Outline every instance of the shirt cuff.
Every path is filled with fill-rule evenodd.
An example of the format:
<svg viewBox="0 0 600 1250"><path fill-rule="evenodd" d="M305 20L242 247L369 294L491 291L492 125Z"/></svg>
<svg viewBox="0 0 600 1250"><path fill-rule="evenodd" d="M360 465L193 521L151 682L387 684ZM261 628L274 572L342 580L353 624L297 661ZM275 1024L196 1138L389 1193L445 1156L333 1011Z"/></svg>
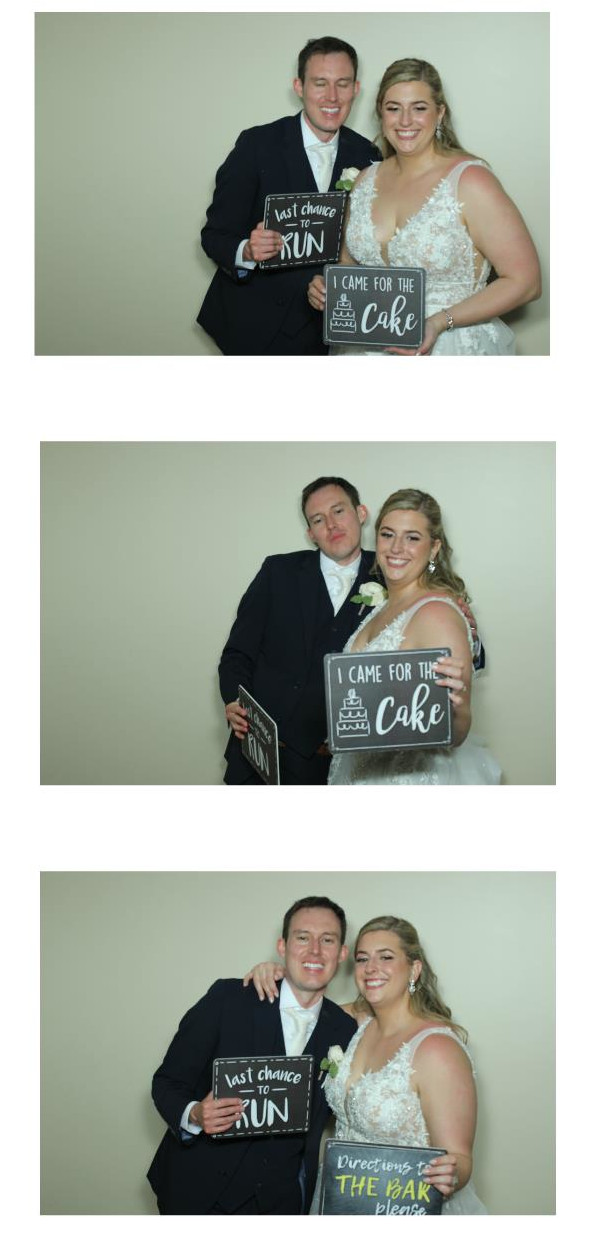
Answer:
<svg viewBox="0 0 600 1250"><path fill-rule="evenodd" d="M201 1127L189 1120L189 1115L192 1107L196 1105L197 1100L192 1100L186 1107L182 1115L180 1122L180 1127L183 1132L193 1135L198 1135L202 1133Z"/></svg>
<svg viewBox="0 0 600 1250"><path fill-rule="evenodd" d="M238 268L253 270L256 266L256 262L252 261L245 261L243 258L243 252L247 239L245 239L240 244L237 250L235 260L235 267Z"/></svg>

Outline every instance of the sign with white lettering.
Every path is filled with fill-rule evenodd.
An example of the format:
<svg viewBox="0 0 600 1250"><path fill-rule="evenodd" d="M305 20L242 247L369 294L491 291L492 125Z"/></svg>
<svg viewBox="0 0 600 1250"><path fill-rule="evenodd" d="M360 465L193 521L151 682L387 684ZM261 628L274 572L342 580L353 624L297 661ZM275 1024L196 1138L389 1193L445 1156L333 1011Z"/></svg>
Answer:
<svg viewBox="0 0 600 1250"><path fill-rule="evenodd" d="M313 1055L285 1056L272 1057L218 1058L213 1061L213 1095L215 1099L239 1097L243 1104L242 1116L227 1133L215 1134L218 1138L307 1132L309 1126L314 1062Z"/></svg>
<svg viewBox="0 0 600 1250"><path fill-rule="evenodd" d="M241 740L242 755L252 766L266 784L280 785L279 774L278 732L276 723L247 690L239 685L238 692L238 702L247 711L249 726L248 732Z"/></svg>
<svg viewBox="0 0 600 1250"><path fill-rule="evenodd" d="M325 302L323 332L324 341L331 344L360 345L378 347L418 348L423 341L425 309L425 270L421 268L407 269L383 267L328 265L325 269Z"/></svg>
<svg viewBox="0 0 600 1250"><path fill-rule="evenodd" d="M283 247L278 255L259 264L261 269L284 268L333 262L338 260L346 195L344 191L323 193L273 194L266 196L264 219L265 229L277 231L283 237Z"/></svg>
<svg viewBox="0 0 600 1250"><path fill-rule="evenodd" d="M345 654L328 654L324 658L329 749L334 752L380 749L431 748L451 745L452 735L451 705L448 687L437 686L433 662L452 653L448 648L432 648L409 651L391 652L361 652Z"/></svg>
<svg viewBox="0 0 600 1250"><path fill-rule="evenodd" d="M424 1169L432 1160L448 1153L442 1149L360 1144L331 1139L326 1143L323 1166L319 1213L325 1215L359 1215L404 1216L438 1215L442 1213L443 1194L425 1177Z"/></svg>

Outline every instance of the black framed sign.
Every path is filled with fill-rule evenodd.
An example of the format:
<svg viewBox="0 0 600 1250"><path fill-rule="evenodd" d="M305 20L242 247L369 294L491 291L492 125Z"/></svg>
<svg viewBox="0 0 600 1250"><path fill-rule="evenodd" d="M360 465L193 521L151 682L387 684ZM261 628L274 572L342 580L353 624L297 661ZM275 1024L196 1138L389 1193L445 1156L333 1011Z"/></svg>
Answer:
<svg viewBox="0 0 600 1250"><path fill-rule="evenodd" d="M408 269L377 267L327 265L324 272L325 284L325 300L323 338L326 343L358 346L418 348L423 341L425 312L425 270L421 268Z"/></svg>
<svg viewBox="0 0 600 1250"><path fill-rule="evenodd" d="M446 1154L446 1150L355 1143L338 1140L331 1140L326 1143L323 1166L319 1213L323 1215L375 1215L384 1216L441 1215L443 1195L424 1175L424 1169L432 1160Z"/></svg>
<svg viewBox="0 0 600 1250"><path fill-rule="evenodd" d="M212 1135L220 1137L270 1135L307 1132L309 1125L314 1063L313 1055L219 1058L213 1061L213 1098L240 1097L243 1103L243 1115L227 1133Z"/></svg>
<svg viewBox="0 0 600 1250"><path fill-rule="evenodd" d="M329 749L334 752L380 749L449 746L453 737L449 688L437 686L432 663L451 654L450 648L432 648L409 651L387 652L330 653L324 657Z"/></svg>
<svg viewBox="0 0 600 1250"><path fill-rule="evenodd" d="M347 196L345 191L319 193L275 194L267 195L265 202L264 223L266 229L278 231L283 239L283 247L278 255L260 263L260 268L268 269L320 264L336 261L339 255L344 211Z"/></svg>
<svg viewBox="0 0 600 1250"><path fill-rule="evenodd" d="M238 701L248 714L249 728L241 741L242 755L252 766L266 784L280 785L279 772L278 735L277 724L245 688L240 685L238 689Z"/></svg>

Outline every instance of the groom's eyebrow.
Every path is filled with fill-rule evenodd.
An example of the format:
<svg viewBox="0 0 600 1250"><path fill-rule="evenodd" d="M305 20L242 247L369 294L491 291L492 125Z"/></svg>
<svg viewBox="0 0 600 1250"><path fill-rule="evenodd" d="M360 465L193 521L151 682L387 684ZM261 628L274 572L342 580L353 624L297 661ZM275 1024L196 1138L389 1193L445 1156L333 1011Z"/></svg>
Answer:
<svg viewBox="0 0 600 1250"><path fill-rule="evenodd" d="M315 935L319 938L326 937L337 937L340 935L332 931L326 931ZM304 929L302 930L294 930L292 931L295 936L309 936L311 931Z"/></svg>

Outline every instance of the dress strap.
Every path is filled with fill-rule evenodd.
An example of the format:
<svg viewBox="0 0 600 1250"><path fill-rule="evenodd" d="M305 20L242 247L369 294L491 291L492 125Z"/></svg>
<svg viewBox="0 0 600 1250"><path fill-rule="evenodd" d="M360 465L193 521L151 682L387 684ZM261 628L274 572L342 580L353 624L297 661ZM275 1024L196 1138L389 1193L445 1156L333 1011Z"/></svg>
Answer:
<svg viewBox="0 0 600 1250"><path fill-rule="evenodd" d="M490 166L486 161L477 158L461 162L451 170L447 178L448 185L453 194L457 196L458 185L462 174L469 166L476 166L485 168L489 170Z"/></svg>
<svg viewBox="0 0 600 1250"><path fill-rule="evenodd" d="M412 1060L417 1049L421 1042L429 1036L438 1034L450 1037L453 1040L461 1047L469 1059L472 1068L474 1067L472 1059L467 1047L452 1028L441 1026L424 1029L418 1033L406 1044L408 1051L409 1059Z"/></svg>
<svg viewBox="0 0 600 1250"><path fill-rule="evenodd" d="M427 603L436 601L445 603L452 607L458 614L464 622L470 644L471 642L471 632L469 624L466 618L460 608L450 597L439 595L431 595L418 601L409 608L404 615L403 626L406 626L419 609Z"/></svg>

